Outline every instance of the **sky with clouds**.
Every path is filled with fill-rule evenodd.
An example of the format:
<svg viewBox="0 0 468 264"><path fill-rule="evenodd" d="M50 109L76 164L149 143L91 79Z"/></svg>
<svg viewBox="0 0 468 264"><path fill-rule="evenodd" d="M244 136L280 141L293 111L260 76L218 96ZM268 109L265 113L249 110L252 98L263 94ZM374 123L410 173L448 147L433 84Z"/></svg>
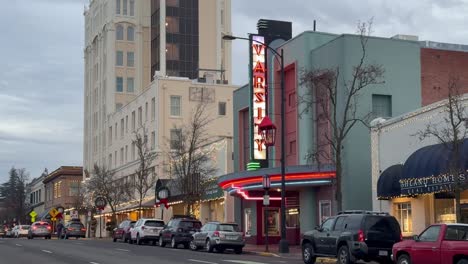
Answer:
<svg viewBox="0 0 468 264"><path fill-rule="evenodd" d="M0 44L0 133L0 182L6 181L10 167L26 168L32 178L39 176L46 166L50 171L62 165L82 165L83 95L83 40L84 30L83 7L87 0L13 0L2 6L2 40ZM232 0L232 35L245 36L256 31L256 23L260 18L293 21L293 35L312 29L313 19L317 20L317 31L336 33L355 33L358 21L369 20L372 16L374 21L373 30L375 36L389 37L398 34L417 35L423 40L468 44L468 30L466 26L468 9L468 0L420 0L416 1L398 0L351 0L329 1L297 0L259 0L255 1L239 0ZM240 85L247 81L248 45L243 41L233 41L233 82Z"/></svg>

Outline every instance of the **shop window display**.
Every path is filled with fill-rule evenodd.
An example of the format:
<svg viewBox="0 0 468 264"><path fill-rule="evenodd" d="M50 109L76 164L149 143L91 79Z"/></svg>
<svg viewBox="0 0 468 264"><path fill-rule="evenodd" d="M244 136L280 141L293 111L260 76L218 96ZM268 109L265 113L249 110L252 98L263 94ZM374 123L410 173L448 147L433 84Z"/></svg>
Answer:
<svg viewBox="0 0 468 264"><path fill-rule="evenodd" d="M249 208L248 208L244 210L244 219L245 229L244 227L245 232L245 236L249 237L253 235L252 232L253 231L252 229L253 225L252 220L253 215L252 214L252 210Z"/></svg>
<svg viewBox="0 0 468 264"><path fill-rule="evenodd" d="M286 227L293 228L297 228L300 226L299 219L299 208L288 208L286 214Z"/></svg>
<svg viewBox="0 0 468 264"><path fill-rule="evenodd" d="M456 222L455 209L455 204L454 199L434 199L435 223L454 223Z"/></svg>
<svg viewBox="0 0 468 264"><path fill-rule="evenodd" d="M279 236L280 232L280 209L278 208L265 208L264 211L265 209L264 218L266 215L268 224L267 231L269 236ZM264 235L265 233L265 226L264 228ZM265 221L265 219L262 220Z"/></svg>
<svg viewBox="0 0 468 264"><path fill-rule="evenodd" d="M412 226L412 211L411 204L410 202L406 202L404 203L400 203L396 204L396 213L395 215L400 224L402 232L407 233L411 233L413 229Z"/></svg>

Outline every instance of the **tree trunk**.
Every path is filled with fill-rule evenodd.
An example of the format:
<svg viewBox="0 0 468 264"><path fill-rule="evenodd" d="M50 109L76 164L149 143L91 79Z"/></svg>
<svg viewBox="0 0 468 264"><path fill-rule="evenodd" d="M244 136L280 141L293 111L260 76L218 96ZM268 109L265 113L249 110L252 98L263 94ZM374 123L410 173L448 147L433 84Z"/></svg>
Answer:
<svg viewBox="0 0 468 264"><path fill-rule="evenodd" d="M335 158L336 160L335 165L336 163L336 169L335 167L336 172L335 191L335 196L337 209L337 213L341 211L342 211L342 178L341 180L342 174L341 154L341 147L339 143L337 149Z"/></svg>

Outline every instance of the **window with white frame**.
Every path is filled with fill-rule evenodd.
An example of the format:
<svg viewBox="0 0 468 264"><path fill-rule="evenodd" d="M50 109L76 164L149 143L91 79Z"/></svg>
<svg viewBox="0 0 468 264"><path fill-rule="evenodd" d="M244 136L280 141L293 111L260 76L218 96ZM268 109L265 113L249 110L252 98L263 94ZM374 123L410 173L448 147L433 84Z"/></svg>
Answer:
<svg viewBox="0 0 468 264"><path fill-rule="evenodd" d="M132 111L132 131L135 131L136 120L135 115L135 111Z"/></svg>
<svg viewBox="0 0 468 264"><path fill-rule="evenodd" d="M116 77L116 92L123 92L123 78L121 77Z"/></svg>
<svg viewBox="0 0 468 264"><path fill-rule="evenodd" d="M130 41L134 41L134 36L135 30L133 26L128 26L127 29L127 40Z"/></svg>
<svg viewBox="0 0 468 264"><path fill-rule="evenodd" d="M122 25L121 24L117 24L116 29L116 40L123 40L124 38L124 29Z"/></svg>
<svg viewBox="0 0 468 264"><path fill-rule="evenodd" d="M171 129L170 132L170 146L171 150L175 150L179 148L180 144L181 139L182 141L181 134L181 129Z"/></svg>
<svg viewBox="0 0 468 264"><path fill-rule="evenodd" d="M226 102L219 102L218 105L218 115L223 116L227 115L226 114Z"/></svg>
<svg viewBox="0 0 468 264"><path fill-rule="evenodd" d="M375 118L380 117L387 118L392 117L392 99L391 95L385 95L373 94L372 97L372 114Z"/></svg>
<svg viewBox="0 0 468 264"><path fill-rule="evenodd" d="M127 15L127 9L128 11L127 6L127 0L123 0L123 13L122 11L123 15Z"/></svg>
<svg viewBox="0 0 468 264"><path fill-rule="evenodd" d="M155 120L155 98L152 98L151 105L151 120Z"/></svg>
<svg viewBox="0 0 468 264"><path fill-rule="evenodd" d="M116 4L116 14L118 14L118 16L121 12L121 5L120 1L122 0L115 0Z"/></svg>
<svg viewBox="0 0 468 264"><path fill-rule="evenodd" d="M125 122L125 130L127 134L128 132L128 115L126 115Z"/></svg>
<svg viewBox="0 0 468 264"><path fill-rule="evenodd" d="M121 121L121 125L120 127L121 133L121 138L125 137L124 136L124 120L122 117Z"/></svg>
<svg viewBox="0 0 468 264"><path fill-rule="evenodd" d="M128 77L127 80L127 92L129 93L133 93L134 91L134 78L132 77Z"/></svg>
<svg viewBox="0 0 468 264"><path fill-rule="evenodd" d="M115 125L114 136L117 141L118 135L118 124L116 121Z"/></svg>
<svg viewBox="0 0 468 264"><path fill-rule="evenodd" d="M129 11L130 11L129 15L132 16L136 15L135 14L135 0L130 0L129 4L130 3Z"/></svg>
<svg viewBox="0 0 468 264"><path fill-rule="evenodd" d="M395 216L399 222L401 227L401 231L405 233L412 233L412 215L411 202L406 202L402 203L396 203L395 206L396 213L395 211Z"/></svg>
<svg viewBox="0 0 468 264"><path fill-rule="evenodd" d="M171 116L180 116L181 114L181 97L179 96L170 96L170 110Z"/></svg>
<svg viewBox="0 0 468 264"><path fill-rule="evenodd" d="M127 52L127 66L130 67L134 67L134 52Z"/></svg>
<svg viewBox="0 0 468 264"><path fill-rule="evenodd" d="M325 220L331 216L331 201L329 200L320 200L319 203L319 219L321 225Z"/></svg>

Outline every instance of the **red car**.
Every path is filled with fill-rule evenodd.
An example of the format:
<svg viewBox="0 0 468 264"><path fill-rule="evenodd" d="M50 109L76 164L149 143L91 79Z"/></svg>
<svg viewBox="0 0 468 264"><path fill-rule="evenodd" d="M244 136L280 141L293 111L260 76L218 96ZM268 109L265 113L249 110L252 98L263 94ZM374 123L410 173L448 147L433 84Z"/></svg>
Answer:
<svg viewBox="0 0 468 264"><path fill-rule="evenodd" d="M414 237L414 240L407 240L394 244L392 252L392 259L398 264L468 264L468 224L436 224L430 226L419 235Z"/></svg>
<svg viewBox="0 0 468 264"><path fill-rule="evenodd" d="M125 221L122 221L118 227L119 228L115 228L112 236L113 238L114 243L115 242L119 239L123 240L126 244L127 241L130 241L130 228L133 227L136 221L127 220L123 220Z"/></svg>

